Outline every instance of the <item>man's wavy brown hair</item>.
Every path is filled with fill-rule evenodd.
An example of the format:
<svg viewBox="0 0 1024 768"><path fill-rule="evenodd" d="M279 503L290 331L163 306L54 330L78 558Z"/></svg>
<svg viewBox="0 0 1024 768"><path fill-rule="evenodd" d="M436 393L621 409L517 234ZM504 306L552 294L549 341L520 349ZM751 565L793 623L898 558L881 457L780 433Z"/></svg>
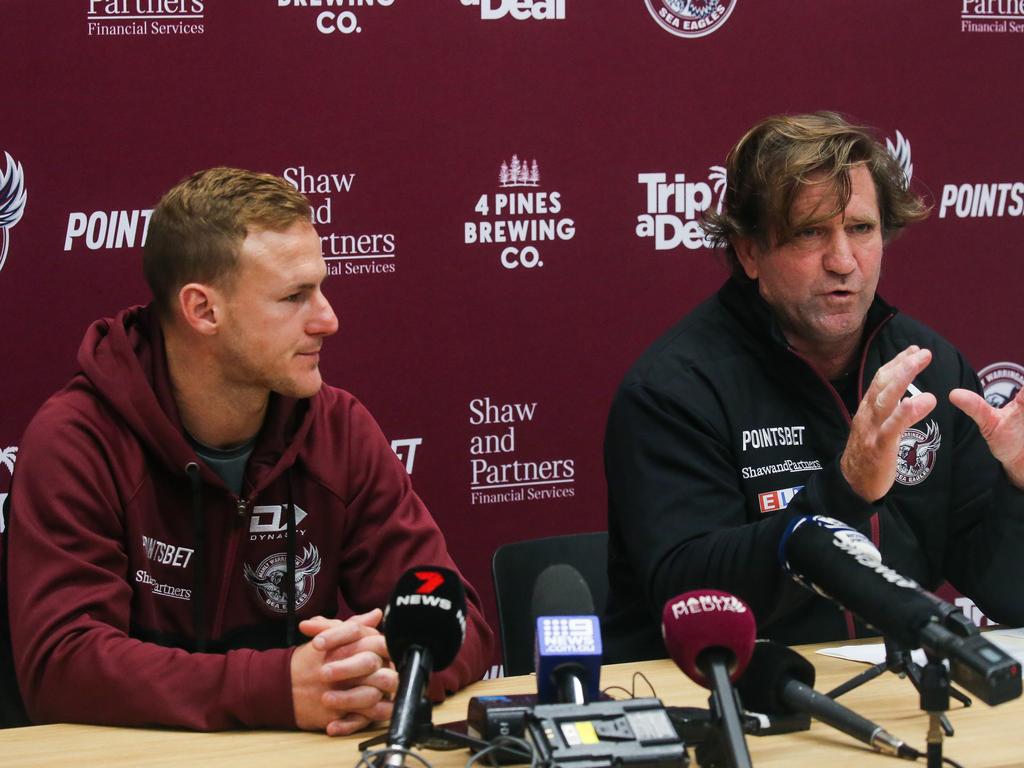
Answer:
<svg viewBox="0 0 1024 768"><path fill-rule="evenodd" d="M722 212L708 209L703 216L703 227L715 247L723 249L734 275L744 276L732 242L735 237L751 237L763 251L789 242L799 229L826 221L845 210L851 195L850 169L861 164L866 165L873 179L878 198L883 238L887 242L906 226L924 219L931 209L918 194L910 190L909 181L900 165L868 128L852 124L837 112L822 111L809 114L772 116L758 123L741 138L727 156L727 185ZM835 189L835 206L812 220L793 221L792 204L804 184L830 183Z"/></svg>

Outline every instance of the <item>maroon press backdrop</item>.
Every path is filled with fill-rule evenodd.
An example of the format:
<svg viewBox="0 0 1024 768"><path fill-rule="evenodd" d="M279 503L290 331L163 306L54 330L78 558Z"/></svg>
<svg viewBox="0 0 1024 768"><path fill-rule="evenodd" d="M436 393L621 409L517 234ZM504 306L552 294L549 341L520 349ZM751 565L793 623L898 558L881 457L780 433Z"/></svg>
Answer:
<svg viewBox="0 0 1024 768"><path fill-rule="evenodd" d="M325 379L360 396L381 423L441 526L457 561L485 597L489 618L495 621L489 562L501 542L605 527L605 495L601 451L605 413L620 377L651 340L720 285L726 273L692 224L702 208L718 203L723 158L740 133L768 113L836 109L877 128L912 165L913 180L937 206L931 218L889 246L881 288L883 296L953 340L978 369L1005 361L991 386L1009 388L1024 382L1024 342L1019 332L1020 242L1024 232L1024 173L1019 76L1024 48L1024 4L1018 0L790 0L323 0L2 0L4 72L0 111L0 168L9 187L23 181L27 198L0 198L3 371L0 406L0 492L7 492L21 434L38 405L74 373L76 348L89 321L148 299L139 264L147 212L166 189L193 170L230 164L284 175L310 194L332 273L324 289L341 318L341 332L325 345ZM521 485L525 465L543 462L545 483ZM674 11L681 35L660 22Z"/></svg>

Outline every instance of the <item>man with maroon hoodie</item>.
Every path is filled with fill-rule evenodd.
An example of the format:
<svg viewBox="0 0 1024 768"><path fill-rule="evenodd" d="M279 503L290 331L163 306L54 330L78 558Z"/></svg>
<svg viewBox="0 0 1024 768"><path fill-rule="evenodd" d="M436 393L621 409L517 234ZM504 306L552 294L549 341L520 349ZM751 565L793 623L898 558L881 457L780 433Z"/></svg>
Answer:
<svg viewBox="0 0 1024 768"><path fill-rule="evenodd" d="M153 213L142 264L155 301L92 324L78 352L80 372L36 413L20 445L18 474L12 488L8 575L12 642L19 685L31 719L123 725L164 725L209 730L244 727L323 729L330 735L347 734L389 716L397 679L379 628L382 607L403 569L423 563L455 568L441 534L371 415L352 395L323 383L318 367L321 346L339 323L321 289L326 269L307 200L281 178L218 167L193 175L168 192ZM431 678L430 697L436 700L480 677L490 660L493 638L469 584L466 642L452 666ZM338 620L339 594L356 615Z"/></svg>

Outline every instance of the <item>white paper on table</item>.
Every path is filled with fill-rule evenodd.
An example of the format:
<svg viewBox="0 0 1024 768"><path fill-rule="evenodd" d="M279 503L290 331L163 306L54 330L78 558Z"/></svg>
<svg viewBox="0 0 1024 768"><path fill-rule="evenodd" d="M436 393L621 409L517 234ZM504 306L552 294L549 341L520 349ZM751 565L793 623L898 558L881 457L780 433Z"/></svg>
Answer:
<svg viewBox="0 0 1024 768"><path fill-rule="evenodd" d="M869 664L877 664L885 662L885 647L883 642L873 644L840 646L820 649L816 653L826 656ZM1024 664L1024 628L990 630L984 633L984 637L1005 652ZM921 665L927 664L927 660L923 651L919 649L912 652L912 660Z"/></svg>

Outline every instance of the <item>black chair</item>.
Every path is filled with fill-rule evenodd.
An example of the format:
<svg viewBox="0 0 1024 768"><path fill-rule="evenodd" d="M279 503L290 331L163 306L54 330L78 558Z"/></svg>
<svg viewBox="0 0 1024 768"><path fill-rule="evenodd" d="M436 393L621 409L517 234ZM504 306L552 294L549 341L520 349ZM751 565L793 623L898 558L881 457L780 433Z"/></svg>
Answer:
<svg viewBox="0 0 1024 768"><path fill-rule="evenodd" d="M7 537L6 533L0 533L0 728L18 727L31 724L27 717L16 680L11 646L7 599L6 571L7 567ZM0 511L4 523L9 523L9 508L10 500L7 496ZM6 532L7 525L0 526Z"/></svg>
<svg viewBox="0 0 1024 768"><path fill-rule="evenodd" d="M603 613L608 593L607 563L608 533L602 532L571 534L505 544L496 549L492 559L492 573L499 617L504 669L506 675L526 674L534 670L534 620L531 609L534 584L539 574L551 565L567 564L579 571L589 587L594 602L595 612L599 616Z"/></svg>

